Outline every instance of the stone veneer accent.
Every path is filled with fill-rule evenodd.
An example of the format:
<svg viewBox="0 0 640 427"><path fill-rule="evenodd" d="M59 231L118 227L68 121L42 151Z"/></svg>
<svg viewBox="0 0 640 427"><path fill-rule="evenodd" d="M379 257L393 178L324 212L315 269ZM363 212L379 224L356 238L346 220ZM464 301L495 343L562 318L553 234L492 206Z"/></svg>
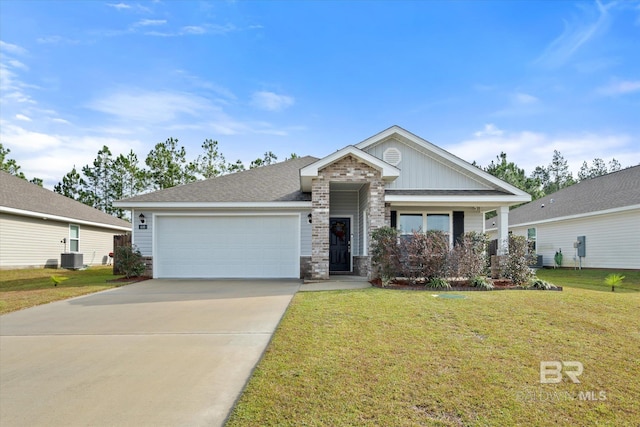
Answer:
<svg viewBox="0 0 640 427"><path fill-rule="evenodd" d="M153 257L144 257L143 255L142 260L145 265L145 270L143 274L144 276L153 277Z"/></svg>
<svg viewBox="0 0 640 427"><path fill-rule="evenodd" d="M371 265L369 256L353 256L353 274L356 276L362 276L366 277L371 278L370 273Z"/></svg>
<svg viewBox="0 0 640 427"><path fill-rule="evenodd" d="M300 279L307 279L311 278L311 257L309 256L301 256L300 259Z"/></svg>
<svg viewBox="0 0 640 427"><path fill-rule="evenodd" d="M367 215L367 223L364 227L368 234L367 239L369 247L367 253L370 253L371 240L370 235L371 231L386 225L386 212L384 200L385 187L381 177L381 172L349 155L318 171L318 177L312 179L312 213L313 217L312 232L311 278L316 279L329 279L329 230L330 208L330 182L355 183L369 183L369 201ZM367 274L370 270L370 260L367 256ZM360 267L361 271L366 269Z"/></svg>

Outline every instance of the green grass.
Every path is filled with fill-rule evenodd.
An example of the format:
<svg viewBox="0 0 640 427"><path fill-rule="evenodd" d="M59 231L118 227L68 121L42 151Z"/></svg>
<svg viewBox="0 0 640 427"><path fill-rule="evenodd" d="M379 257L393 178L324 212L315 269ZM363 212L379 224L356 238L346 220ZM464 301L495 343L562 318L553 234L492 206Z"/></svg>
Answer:
<svg viewBox="0 0 640 427"><path fill-rule="evenodd" d="M605 285L605 279L609 274L616 273L625 276L625 279L616 287L615 292L640 292L640 270L621 270L587 269L578 270L570 269L541 269L536 272L538 277L559 286L611 292L611 286Z"/></svg>
<svg viewBox="0 0 640 427"><path fill-rule="evenodd" d="M543 291L502 291L461 293L465 299L448 299L432 297L436 292L395 291L374 288L354 291L297 293L228 422L228 426L456 426L637 425L640 415L640 293L603 292L567 287L563 292ZM540 384L540 361L578 361L585 365L580 384L574 384L565 376L560 384ZM587 391L607 400L579 400Z"/></svg>
<svg viewBox="0 0 640 427"><path fill-rule="evenodd" d="M92 267L85 270L76 271L57 269L34 269L0 270L0 314L51 302L121 286L126 283L120 282L107 282L120 277L112 275L112 267ZM51 276L67 278L55 286Z"/></svg>

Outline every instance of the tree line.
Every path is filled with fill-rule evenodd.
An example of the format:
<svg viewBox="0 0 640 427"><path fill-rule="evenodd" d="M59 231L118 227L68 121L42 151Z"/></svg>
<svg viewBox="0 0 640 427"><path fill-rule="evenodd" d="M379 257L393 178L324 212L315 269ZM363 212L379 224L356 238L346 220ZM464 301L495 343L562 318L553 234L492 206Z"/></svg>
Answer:
<svg viewBox="0 0 640 427"><path fill-rule="evenodd" d="M194 161L188 161L185 146L180 146L177 138L168 138L166 141L156 144L146 157L143 165L134 151L114 156L106 145L99 150L93 162L78 169L75 165L54 187L55 192L120 218L126 218L127 211L113 206L114 201L135 196L146 192L164 189L196 181L244 170L246 169L242 161L228 162L219 149L217 141L206 139L201 146L202 152ZM0 143L0 169L23 179L27 179L14 159L7 158L10 151ZM273 152L267 150L262 157L257 158L250 163L249 169L269 165L276 162L278 158ZM34 178L29 181L42 186L42 179ZM297 154L293 153L287 159L298 158Z"/></svg>
<svg viewBox="0 0 640 427"><path fill-rule="evenodd" d="M545 166L537 166L528 177L523 169L519 167L513 162L507 161L507 154L503 152L486 167L481 167L474 161L474 165L524 191L530 194L534 200L556 192L561 189L568 187L580 181L618 171L622 168L620 162L614 158L607 164L601 158L595 158L590 164L584 161L578 173L578 178L574 178L568 167L568 163L559 150L554 150L551 162Z"/></svg>
<svg viewBox="0 0 640 427"><path fill-rule="evenodd" d="M245 170L245 166L241 161L227 162L214 139L206 139L201 146L202 152L194 161L188 161L185 146L180 146L175 137L159 143L147 154L143 165L134 151L114 157L106 145L99 150L93 162L78 169L74 166L55 187L53 191L120 218L126 218L127 212L112 205L114 201L131 197L144 193ZM547 165L539 166L528 176L523 169L507 159L507 154L502 152L484 168L473 161L473 165L491 174L530 194L534 200L569 186L577 182L620 170L622 165L614 158L608 164L596 157L590 164L584 161L575 179L569 170L568 163L558 150L554 150L551 162ZM7 158L10 151L0 143L0 169L23 179L27 179L14 159ZM249 169L274 164L278 159L274 152L268 151L250 163ZM30 182L42 186L42 179L32 178ZM288 158L298 158L293 152Z"/></svg>

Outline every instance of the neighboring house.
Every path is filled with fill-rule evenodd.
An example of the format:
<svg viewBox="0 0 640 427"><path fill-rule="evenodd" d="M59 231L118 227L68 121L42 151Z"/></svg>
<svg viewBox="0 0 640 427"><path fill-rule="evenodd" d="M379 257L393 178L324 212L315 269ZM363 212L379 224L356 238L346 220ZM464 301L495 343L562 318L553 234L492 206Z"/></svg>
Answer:
<svg viewBox="0 0 640 427"><path fill-rule="evenodd" d="M573 267L600 268L640 269L640 165L594 178L585 180L547 196L512 210L509 214L509 231L517 235L522 235L535 242L535 249L538 255L543 255L543 266L553 266L555 252L561 250L563 254L563 266ZM495 218L487 221L487 232L496 239ZM579 238L582 242L574 247Z"/></svg>
<svg viewBox="0 0 640 427"><path fill-rule="evenodd" d="M130 232L131 224L76 201L4 172L0 170L0 268L57 267L61 261L61 254L65 252L83 254L83 264L92 265L107 264L108 254L113 251L113 236Z"/></svg>
<svg viewBox="0 0 640 427"><path fill-rule="evenodd" d="M115 206L132 210L133 226L133 241L153 266L153 277L166 278L192 277L255 278L299 278L328 279L330 274L352 274L366 276L370 274L371 231L386 225L398 227L402 233L435 229L447 232L452 242L465 231L483 231L485 211L497 209L504 217L502 231L507 236L507 217L509 206L531 200L529 195L401 128L394 126L362 142L342 148L323 158L304 157L138 196L116 202Z"/></svg>

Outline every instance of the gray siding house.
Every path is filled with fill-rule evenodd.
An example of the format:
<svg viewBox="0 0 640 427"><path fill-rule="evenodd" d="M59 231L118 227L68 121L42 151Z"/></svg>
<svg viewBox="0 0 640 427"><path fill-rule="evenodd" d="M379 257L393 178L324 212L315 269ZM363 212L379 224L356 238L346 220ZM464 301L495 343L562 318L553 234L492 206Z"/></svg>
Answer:
<svg viewBox="0 0 640 427"><path fill-rule="evenodd" d="M547 196L512 210L509 214L509 231L534 241L537 254L543 256L543 266L554 266L554 256L557 251L563 251L563 267L607 268L614 269L640 269L640 165L598 177L585 180ZM495 219L487 221L486 230L493 238L497 238L497 229ZM579 250L573 244L578 241L578 237L584 237L583 247Z"/></svg>
<svg viewBox="0 0 640 427"><path fill-rule="evenodd" d="M300 278L327 279L332 274L350 274L368 276L370 272L371 231L386 225L398 227L402 233L439 229L449 234L451 243L465 231L483 231L484 211L497 210L500 214L500 232L506 237L509 206L531 200L528 194L492 176L421 138L397 126L393 126L359 143L342 148L323 158L303 157L272 165L214 178L121 200L114 205L133 211L133 241L152 265L152 277L165 278Z"/></svg>
<svg viewBox="0 0 640 427"><path fill-rule="evenodd" d="M83 253L83 263L89 265L99 265L108 263L108 255L113 249L113 236L130 232L131 224L71 199L4 172L0 170L0 269L36 267L57 267L61 260L61 253Z"/></svg>

